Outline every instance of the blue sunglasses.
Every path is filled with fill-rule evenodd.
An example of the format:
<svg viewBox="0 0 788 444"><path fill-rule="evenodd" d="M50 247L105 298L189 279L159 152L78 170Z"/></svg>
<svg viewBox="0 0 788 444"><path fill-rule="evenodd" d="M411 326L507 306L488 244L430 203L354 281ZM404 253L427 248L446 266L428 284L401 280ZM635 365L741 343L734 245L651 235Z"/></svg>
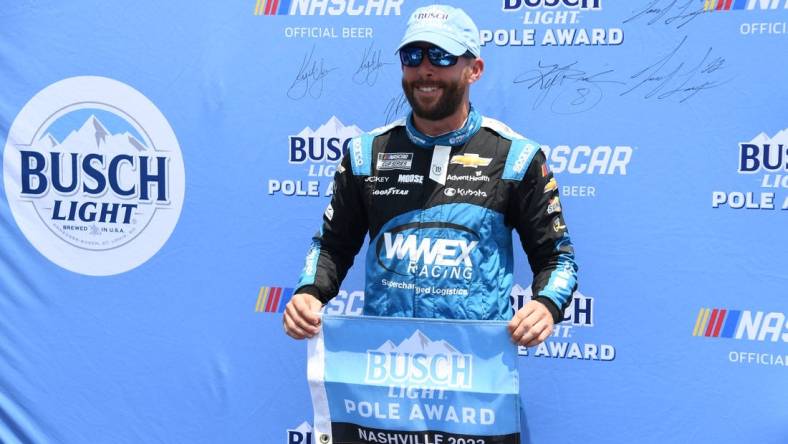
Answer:
<svg viewBox="0 0 788 444"><path fill-rule="evenodd" d="M459 56L453 55L441 48L436 46L424 47L412 45L408 45L399 50L401 62L404 66L411 67L417 67L421 64L424 57L424 52L427 52L427 58L433 66L440 67L450 67L457 63Z"/></svg>

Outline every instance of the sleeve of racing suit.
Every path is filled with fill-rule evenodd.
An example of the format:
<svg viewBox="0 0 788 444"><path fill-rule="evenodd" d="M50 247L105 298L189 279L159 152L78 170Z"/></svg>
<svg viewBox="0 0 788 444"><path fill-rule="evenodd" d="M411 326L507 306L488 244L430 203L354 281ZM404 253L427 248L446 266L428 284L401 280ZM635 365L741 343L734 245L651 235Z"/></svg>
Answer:
<svg viewBox="0 0 788 444"><path fill-rule="evenodd" d="M368 227L368 221L358 177L354 175L349 161L350 157L347 153L338 167L334 177L332 198L323 215L323 222L320 230L314 235L295 293L303 292L315 296L325 304L338 293L340 284L345 277L363 243Z"/></svg>
<svg viewBox="0 0 788 444"><path fill-rule="evenodd" d="M547 168L545 154L540 149L535 155L524 177L516 186L516 190L509 203L510 217L519 235L533 273L532 291L535 299L548 307L556 324L562 321L564 310L571 301L571 295L577 287L577 266L574 259L574 250L565 224L560 202L558 186L552 174Z"/></svg>

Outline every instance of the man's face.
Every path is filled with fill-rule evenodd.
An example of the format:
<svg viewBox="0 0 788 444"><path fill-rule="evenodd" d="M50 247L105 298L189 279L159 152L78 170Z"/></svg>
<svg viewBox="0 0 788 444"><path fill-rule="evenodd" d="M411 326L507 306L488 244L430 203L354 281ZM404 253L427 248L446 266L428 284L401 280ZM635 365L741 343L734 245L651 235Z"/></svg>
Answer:
<svg viewBox="0 0 788 444"><path fill-rule="evenodd" d="M455 113L464 101L469 84L468 79L470 74L469 59L460 56L455 65L447 67L434 66L428 59L425 52L421 64L416 67L403 66L402 88L415 115L426 120L436 121L441 120ZM414 45L425 48L433 46L427 43Z"/></svg>

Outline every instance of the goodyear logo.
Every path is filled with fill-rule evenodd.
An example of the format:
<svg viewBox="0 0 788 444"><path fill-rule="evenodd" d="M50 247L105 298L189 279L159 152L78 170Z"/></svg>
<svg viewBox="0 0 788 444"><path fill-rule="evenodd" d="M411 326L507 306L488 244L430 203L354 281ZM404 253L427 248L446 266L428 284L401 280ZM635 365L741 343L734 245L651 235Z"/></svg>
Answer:
<svg viewBox="0 0 788 444"><path fill-rule="evenodd" d="M261 287L259 291L255 311L258 312L283 313L286 305L293 296L294 288L270 287Z"/></svg>
<svg viewBox="0 0 788 444"><path fill-rule="evenodd" d="M788 9L788 0L708 0L704 0L704 10L709 12L716 11L745 10L774 10L780 8L781 4L783 9Z"/></svg>
<svg viewBox="0 0 788 444"><path fill-rule="evenodd" d="M369 16L373 15L378 16L401 15L401 7L404 0L330 0L276 0L256 0L254 12L255 16L268 15L314 16L318 15L322 16L326 15L337 16L341 15L356 16Z"/></svg>
<svg viewBox="0 0 788 444"><path fill-rule="evenodd" d="M744 339L754 341L788 342L788 324L785 313L777 312L767 312L743 310L730 310L722 308L700 308L693 332L693 336L721 338Z"/></svg>

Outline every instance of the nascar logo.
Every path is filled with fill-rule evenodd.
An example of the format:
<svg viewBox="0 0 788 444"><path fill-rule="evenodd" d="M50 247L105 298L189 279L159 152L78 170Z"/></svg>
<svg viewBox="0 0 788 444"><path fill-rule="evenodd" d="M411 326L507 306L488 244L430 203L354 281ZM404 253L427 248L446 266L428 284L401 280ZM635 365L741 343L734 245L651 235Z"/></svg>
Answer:
<svg viewBox="0 0 788 444"><path fill-rule="evenodd" d="M410 170L412 167L413 157L413 153L378 153L377 166L377 170Z"/></svg>
<svg viewBox="0 0 788 444"><path fill-rule="evenodd" d="M785 314L780 312L754 312L746 310L730 310L719 308L700 308L693 332L693 336L724 338L745 339L763 342L767 341L776 342L780 340L788 343L788 325Z"/></svg>
<svg viewBox="0 0 788 444"><path fill-rule="evenodd" d="M708 11L721 10L725 11L732 10L741 10L745 9L750 10L754 10L757 4L759 10L778 9L781 0L704 0L704 11ZM788 0L783 3L783 9L788 9Z"/></svg>
<svg viewBox="0 0 788 444"><path fill-rule="evenodd" d="M296 15L301 16L324 15L328 14L333 16L342 15L356 16L363 15L369 16L374 15L380 16L401 15L401 6L404 0L370 0L366 1L361 0L311 0L256 0L254 15Z"/></svg>
<svg viewBox="0 0 788 444"><path fill-rule="evenodd" d="M256 312L283 313L287 304L293 296L294 288L270 287L261 287L258 296L255 311Z"/></svg>

